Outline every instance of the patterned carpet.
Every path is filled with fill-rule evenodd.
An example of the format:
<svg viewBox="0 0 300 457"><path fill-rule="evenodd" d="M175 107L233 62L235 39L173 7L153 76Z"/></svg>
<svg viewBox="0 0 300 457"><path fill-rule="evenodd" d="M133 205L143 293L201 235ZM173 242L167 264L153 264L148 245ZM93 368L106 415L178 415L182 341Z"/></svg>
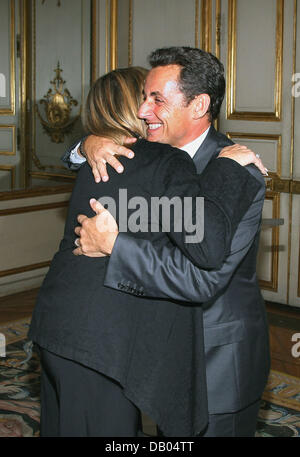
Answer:
<svg viewBox="0 0 300 457"><path fill-rule="evenodd" d="M300 437L300 379L292 376L272 370L270 374L267 386L263 395L263 399L260 410L256 436L296 437Z"/></svg>
<svg viewBox="0 0 300 457"><path fill-rule="evenodd" d="M39 436L39 426L40 406L39 402L40 380L40 366L38 356L35 352L31 352L31 346L30 342L26 342L26 336L29 325L29 319L25 319L6 326L0 326L0 334L5 335L6 345L6 357L0 357L0 437L28 437Z"/></svg>
<svg viewBox="0 0 300 457"><path fill-rule="evenodd" d="M38 354L32 350L31 343L25 340L29 324L29 319L25 319L11 324L0 326L0 370L0 437L30 437L39 436L39 410L40 368ZM277 372L273 370L270 375L269 382L264 394L259 414L256 437L300 437L300 379ZM6 345L1 347L2 340L5 340Z"/></svg>

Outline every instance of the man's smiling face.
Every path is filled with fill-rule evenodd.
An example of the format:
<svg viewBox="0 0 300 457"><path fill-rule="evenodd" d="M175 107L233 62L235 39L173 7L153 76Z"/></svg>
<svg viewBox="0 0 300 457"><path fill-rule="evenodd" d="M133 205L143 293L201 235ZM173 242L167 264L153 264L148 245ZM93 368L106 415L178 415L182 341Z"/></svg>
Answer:
<svg viewBox="0 0 300 457"><path fill-rule="evenodd" d="M140 107L138 115L141 119L144 119L147 125L147 139L154 142L167 143L180 148L194 139L192 116L193 112L192 102L187 106L184 94L180 90L178 80L181 68L179 65L168 65L166 66L161 66L151 69L146 79L144 90L144 101Z"/></svg>

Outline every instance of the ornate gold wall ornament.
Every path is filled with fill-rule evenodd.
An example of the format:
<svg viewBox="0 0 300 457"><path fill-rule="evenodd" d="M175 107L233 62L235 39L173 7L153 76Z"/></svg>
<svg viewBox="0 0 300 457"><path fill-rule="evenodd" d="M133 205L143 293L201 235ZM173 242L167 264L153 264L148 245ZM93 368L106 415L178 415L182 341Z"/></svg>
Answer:
<svg viewBox="0 0 300 457"><path fill-rule="evenodd" d="M61 74L63 70L59 67L59 61L57 67L55 70L56 76L50 83L54 87L49 89L47 93L41 101L40 99L40 104L44 104L47 121L43 119L38 109L38 105L36 103L36 111L43 127L45 131L50 137L52 142L56 143L60 143L64 142L64 135L70 133L75 123L80 116L80 114L71 120L70 117L72 105L77 106L78 104L77 100L73 99L68 89L63 87L66 82L62 79Z"/></svg>

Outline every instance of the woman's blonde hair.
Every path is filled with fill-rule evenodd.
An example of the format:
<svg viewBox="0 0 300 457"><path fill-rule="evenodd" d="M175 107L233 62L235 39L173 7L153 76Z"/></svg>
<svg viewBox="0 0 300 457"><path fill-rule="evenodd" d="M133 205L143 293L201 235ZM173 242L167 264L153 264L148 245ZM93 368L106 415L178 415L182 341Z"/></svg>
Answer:
<svg viewBox="0 0 300 457"><path fill-rule="evenodd" d="M144 83L148 70L141 67L131 67L127 68L117 69L106 74L95 81L90 90L86 101L85 112L83 116L83 125L88 133L112 139L121 145L123 136L145 137L145 127L144 122L137 117L137 113L142 100L142 94Z"/></svg>

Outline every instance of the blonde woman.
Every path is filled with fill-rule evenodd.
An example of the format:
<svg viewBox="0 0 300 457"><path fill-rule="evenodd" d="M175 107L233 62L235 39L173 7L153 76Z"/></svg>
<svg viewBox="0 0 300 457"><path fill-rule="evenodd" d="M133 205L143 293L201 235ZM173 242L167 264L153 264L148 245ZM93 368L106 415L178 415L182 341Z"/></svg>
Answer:
<svg viewBox="0 0 300 457"><path fill-rule="evenodd" d="M136 216L135 207L126 204L136 197L151 206L151 197L194 197L205 196L205 235L202 243L185 243L185 232L175 232L172 216L169 234L163 231L159 217L153 222L150 210L146 224L130 235L159 243L170 238L192 259L204 267L213 267L225 257L236 226L257 191L256 180L242 167L231 159L214 159L203 176L197 176L194 164L187 154L166 144L151 143L144 140L144 124L137 117L146 71L140 67L116 70L98 79L92 87L88 96L84 120L87 132L113 139L121 144L125 136L140 138L133 147L135 158L127 162L124 174L112 173L108 183L95 183L89 164L83 165L78 174L72 194L63 238L39 293L28 336L39 346L41 357L41 436L104 436L109 437L136 436L141 428L141 410L152 417L164 434L170 436L191 436L199 434L207 422L207 409L202 319L202 308L183 303L143 298L143 290L136 290L135 296L103 287L107 259L73 255L78 213L93 216L89 203L91 198L105 198L115 202L117 223L130 229L129 218ZM213 178L216 182L213 194L207 188ZM228 182L234 175L237 185L233 190ZM119 199L121 190L126 190L126 201ZM215 197L218 190L221 198Z"/></svg>

